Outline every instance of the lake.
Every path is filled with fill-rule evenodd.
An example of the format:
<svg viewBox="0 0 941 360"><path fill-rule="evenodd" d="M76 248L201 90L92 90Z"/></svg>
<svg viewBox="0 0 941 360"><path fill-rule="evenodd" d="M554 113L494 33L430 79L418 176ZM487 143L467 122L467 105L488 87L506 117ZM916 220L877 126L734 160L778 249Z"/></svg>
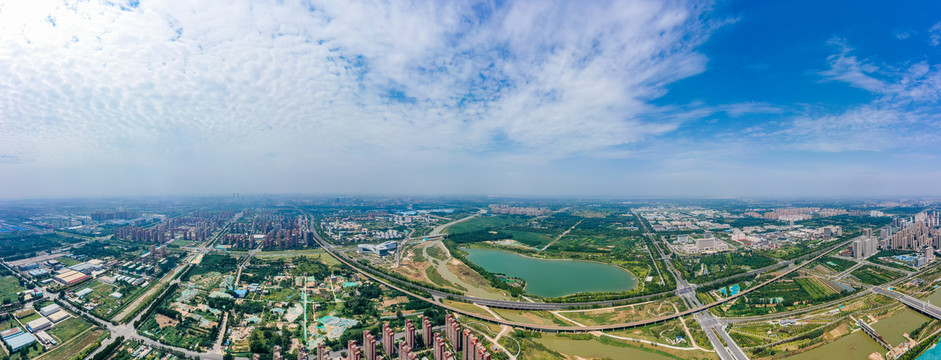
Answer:
<svg viewBox="0 0 941 360"><path fill-rule="evenodd" d="M941 347L936 344L924 352L917 360L941 360ZM937 290L934 292L925 299L928 302L935 305L941 304L941 290Z"/></svg>
<svg viewBox="0 0 941 360"><path fill-rule="evenodd" d="M526 292L535 296L548 297L559 297L584 292L616 292L634 289L638 284L637 278L629 272L617 266L589 261L541 259L524 256L511 252L489 249L465 248L464 251L468 252L467 259L493 273L501 273L509 276L521 278L526 281Z"/></svg>
<svg viewBox="0 0 941 360"><path fill-rule="evenodd" d="M864 360L868 358L869 354L876 352L883 354L887 351L862 331L858 331L838 339L834 342L787 358L789 360L817 360L821 359L836 360Z"/></svg>

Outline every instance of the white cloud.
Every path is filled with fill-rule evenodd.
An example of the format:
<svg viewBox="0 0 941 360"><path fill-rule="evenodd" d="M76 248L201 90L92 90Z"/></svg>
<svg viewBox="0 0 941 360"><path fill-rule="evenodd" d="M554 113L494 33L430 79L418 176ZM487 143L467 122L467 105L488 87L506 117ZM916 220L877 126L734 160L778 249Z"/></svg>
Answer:
<svg viewBox="0 0 941 360"><path fill-rule="evenodd" d="M27 181L42 169L92 169L137 168L156 179L176 179L196 173L212 178L233 169L279 172L287 177L303 165L348 172L350 167L376 167L362 176L405 168L416 170L476 159L517 164L596 154L602 157L630 155L619 147L675 129L683 120L653 121L647 114L663 112L648 102L664 93L666 84L704 71L706 58L694 50L720 24L703 20L709 4L651 1L570 3L514 2L500 8L490 3L295 1L264 3L242 0L141 2L139 7L111 3L16 0L0 3L0 165L14 170L20 180L7 178L5 185L24 192L44 192ZM297 181L291 190L304 190Z"/></svg>
<svg viewBox="0 0 941 360"><path fill-rule="evenodd" d="M809 116L800 117L794 120L791 127L774 135L782 136L795 147L802 150L832 152L859 151L879 151L934 142L938 140L939 127L935 125L921 126L933 123L934 116L904 111L877 106L868 105L849 110L835 115Z"/></svg>
<svg viewBox="0 0 941 360"><path fill-rule="evenodd" d="M828 41L829 44L838 48L839 52L828 57L827 59L830 65L830 69L820 72L828 80L845 82L856 87L875 92L883 92L887 85L883 82L872 75L881 69L877 66L868 62L859 60L856 56L851 55L854 49L849 46L843 38L833 38Z"/></svg>
<svg viewBox="0 0 941 360"><path fill-rule="evenodd" d="M941 21L932 26L929 30L929 41L932 46L937 46L941 45Z"/></svg>
<svg viewBox="0 0 941 360"><path fill-rule="evenodd" d="M878 151L900 148L916 149L937 144L941 137L941 125L937 113L938 106L937 101L941 99L941 66L930 64L924 61L903 66L889 65L878 66L867 60L861 60L852 54L855 50L839 37L828 41L840 50L828 58L831 68L819 74L831 81L839 81L871 92L878 97L870 103L851 107L838 113L802 115L794 119L788 128L773 134L781 137L784 143L803 150L830 152L861 151Z"/></svg>

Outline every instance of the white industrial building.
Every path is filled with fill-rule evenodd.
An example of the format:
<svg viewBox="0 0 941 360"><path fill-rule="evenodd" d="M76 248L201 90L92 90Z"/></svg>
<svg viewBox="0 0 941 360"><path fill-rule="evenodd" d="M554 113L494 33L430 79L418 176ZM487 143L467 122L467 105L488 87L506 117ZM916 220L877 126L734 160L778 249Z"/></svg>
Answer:
<svg viewBox="0 0 941 360"><path fill-rule="evenodd" d="M374 254L380 256L384 256L394 252L398 248L398 243L395 241L389 241L379 244L362 244L358 245L358 249L361 254Z"/></svg>

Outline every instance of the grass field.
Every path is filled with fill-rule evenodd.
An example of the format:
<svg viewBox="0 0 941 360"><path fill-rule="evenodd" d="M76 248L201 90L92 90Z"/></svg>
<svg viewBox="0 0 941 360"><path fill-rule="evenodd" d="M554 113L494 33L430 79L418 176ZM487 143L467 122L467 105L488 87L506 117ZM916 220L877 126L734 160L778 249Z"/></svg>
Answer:
<svg viewBox="0 0 941 360"><path fill-rule="evenodd" d="M0 302L3 302L5 300L9 300L12 302L17 300L17 294L27 289L20 286L18 281L15 277L11 276L5 276L0 278Z"/></svg>
<svg viewBox="0 0 941 360"><path fill-rule="evenodd" d="M297 289L289 288L269 288L269 294L262 296L261 300L267 300L283 302L295 302L300 301L301 297L300 293Z"/></svg>
<svg viewBox="0 0 941 360"><path fill-rule="evenodd" d="M55 325L52 329L46 331L51 335L59 339L60 344L61 343L68 340L92 326L89 322L79 317L73 317Z"/></svg>
<svg viewBox="0 0 941 360"><path fill-rule="evenodd" d="M42 316L41 315L37 313L33 313L33 314L26 316L22 318L19 318L19 321L25 325L26 323L40 318Z"/></svg>
<svg viewBox="0 0 941 360"><path fill-rule="evenodd" d="M556 325L569 326L572 325L556 317L551 313L547 311L527 311L493 308L492 310L503 318L512 321L526 323L544 325Z"/></svg>
<svg viewBox="0 0 941 360"><path fill-rule="evenodd" d="M57 260L61 263L66 266L72 266L80 263L80 261L74 259L69 257L62 256L55 259Z"/></svg>
<svg viewBox="0 0 941 360"><path fill-rule="evenodd" d="M452 234L470 232L489 229L487 228L500 228L509 225L517 224L519 220L503 216L481 216L471 219L452 225L447 229L447 233Z"/></svg>
<svg viewBox="0 0 941 360"><path fill-rule="evenodd" d="M489 317L494 317L490 313L483 309L473 304L455 301L445 299L441 301L445 304L452 306L456 308L470 312L475 313Z"/></svg>
<svg viewBox="0 0 941 360"><path fill-rule="evenodd" d="M858 279L862 282L871 285L880 285L903 276L901 273L886 270L869 265L867 265L857 269L850 273L850 274Z"/></svg>
<svg viewBox="0 0 941 360"><path fill-rule="evenodd" d="M19 325L15 320L11 319L4 321L0 321L0 331L10 329L15 327L19 327Z"/></svg>
<svg viewBox="0 0 941 360"><path fill-rule="evenodd" d="M846 270L855 265L856 263L852 261L837 258L828 256L821 259L816 262L820 263L836 272L841 272Z"/></svg>
<svg viewBox="0 0 941 360"><path fill-rule="evenodd" d="M438 246L428 246L426 249L426 253L431 257L435 259L443 261L447 259L447 256L442 249Z"/></svg>
<svg viewBox="0 0 941 360"><path fill-rule="evenodd" d="M580 358L621 359L642 359L646 360L673 359L674 357L657 350L632 346L627 344L619 343L608 338L603 342L588 334L589 339L581 339L582 336L548 334L544 334L538 339L534 339L535 342L552 350L563 354Z"/></svg>
<svg viewBox="0 0 941 360"><path fill-rule="evenodd" d="M585 325L593 325L617 323L622 323L668 315L676 312L674 306L668 302L659 301L647 303L629 305L613 308L597 309L571 312L567 311L560 312L561 315Z"/></svg>
<svg viewBox="0 0 941 360"><path fill-rule="evenodd" d="M504 230L503 232L507 233L512 235L512 239L521 243L532 246L540 246L545 245L553 241L555 238L548 234L524 231L514 230Z"/></svg>
<svg viewBox="0 0 941 360"><path fill-rule="evenodd" d="M84 349L95 344L98 340L98 338L104 334L104 330L91 330L83 333L71 340L65 343L61 343L52 350L35 359L38 360L67 360L80 353Z"/></svg>
<svg viewBox="0 0 941 360"><path fill-rule="evenodd" d="M827 287L820 283L818 279L814 278L798 278L794 281L803 288L812 298L817 299L825 297L831 295L835 293Z"/></svg>
<svg viewBox="0 0 941 360"><path fill-rule="evenodd" d="M183 247L189 246L197 243L196 241L184 240L176 240L171 243L171 244L176 246Z"/></svg>
<svg viewBox="0 0 941 360"><path fill-rule="evenodd" d="M441 274L438 272L434 266L430 266L425 269L425 273L432 282L436 285L444 287L449 287L458 290L462 291L466 291L467 289L459 285L453 283L443 278Z"/></svg>
<svg viewBox="0 0 941 360"><path fill-rule="evenodd" d="M259 252L254 256L261 258L272 258L283 257L306 256L314 257L328 266L339 265L340 263L334 258L326 253L321 249L306 249L302 250L287 250L281 251Z"/></svg>

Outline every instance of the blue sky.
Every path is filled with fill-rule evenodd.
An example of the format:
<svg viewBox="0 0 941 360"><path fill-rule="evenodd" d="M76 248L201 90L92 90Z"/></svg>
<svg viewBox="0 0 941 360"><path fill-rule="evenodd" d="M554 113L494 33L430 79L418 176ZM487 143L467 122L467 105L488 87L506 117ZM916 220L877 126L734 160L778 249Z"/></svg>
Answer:
<svg viewBox="0 0 941 360"><path fill-rule="evenodd" d="M391 2L361 1L130 1L100 2L12 0L0 4L0 198L251 193L297 193L672 196L843 196L866 197L941 195L941 111L941 4L929 1L869 2L647 1Z"/></svg>

